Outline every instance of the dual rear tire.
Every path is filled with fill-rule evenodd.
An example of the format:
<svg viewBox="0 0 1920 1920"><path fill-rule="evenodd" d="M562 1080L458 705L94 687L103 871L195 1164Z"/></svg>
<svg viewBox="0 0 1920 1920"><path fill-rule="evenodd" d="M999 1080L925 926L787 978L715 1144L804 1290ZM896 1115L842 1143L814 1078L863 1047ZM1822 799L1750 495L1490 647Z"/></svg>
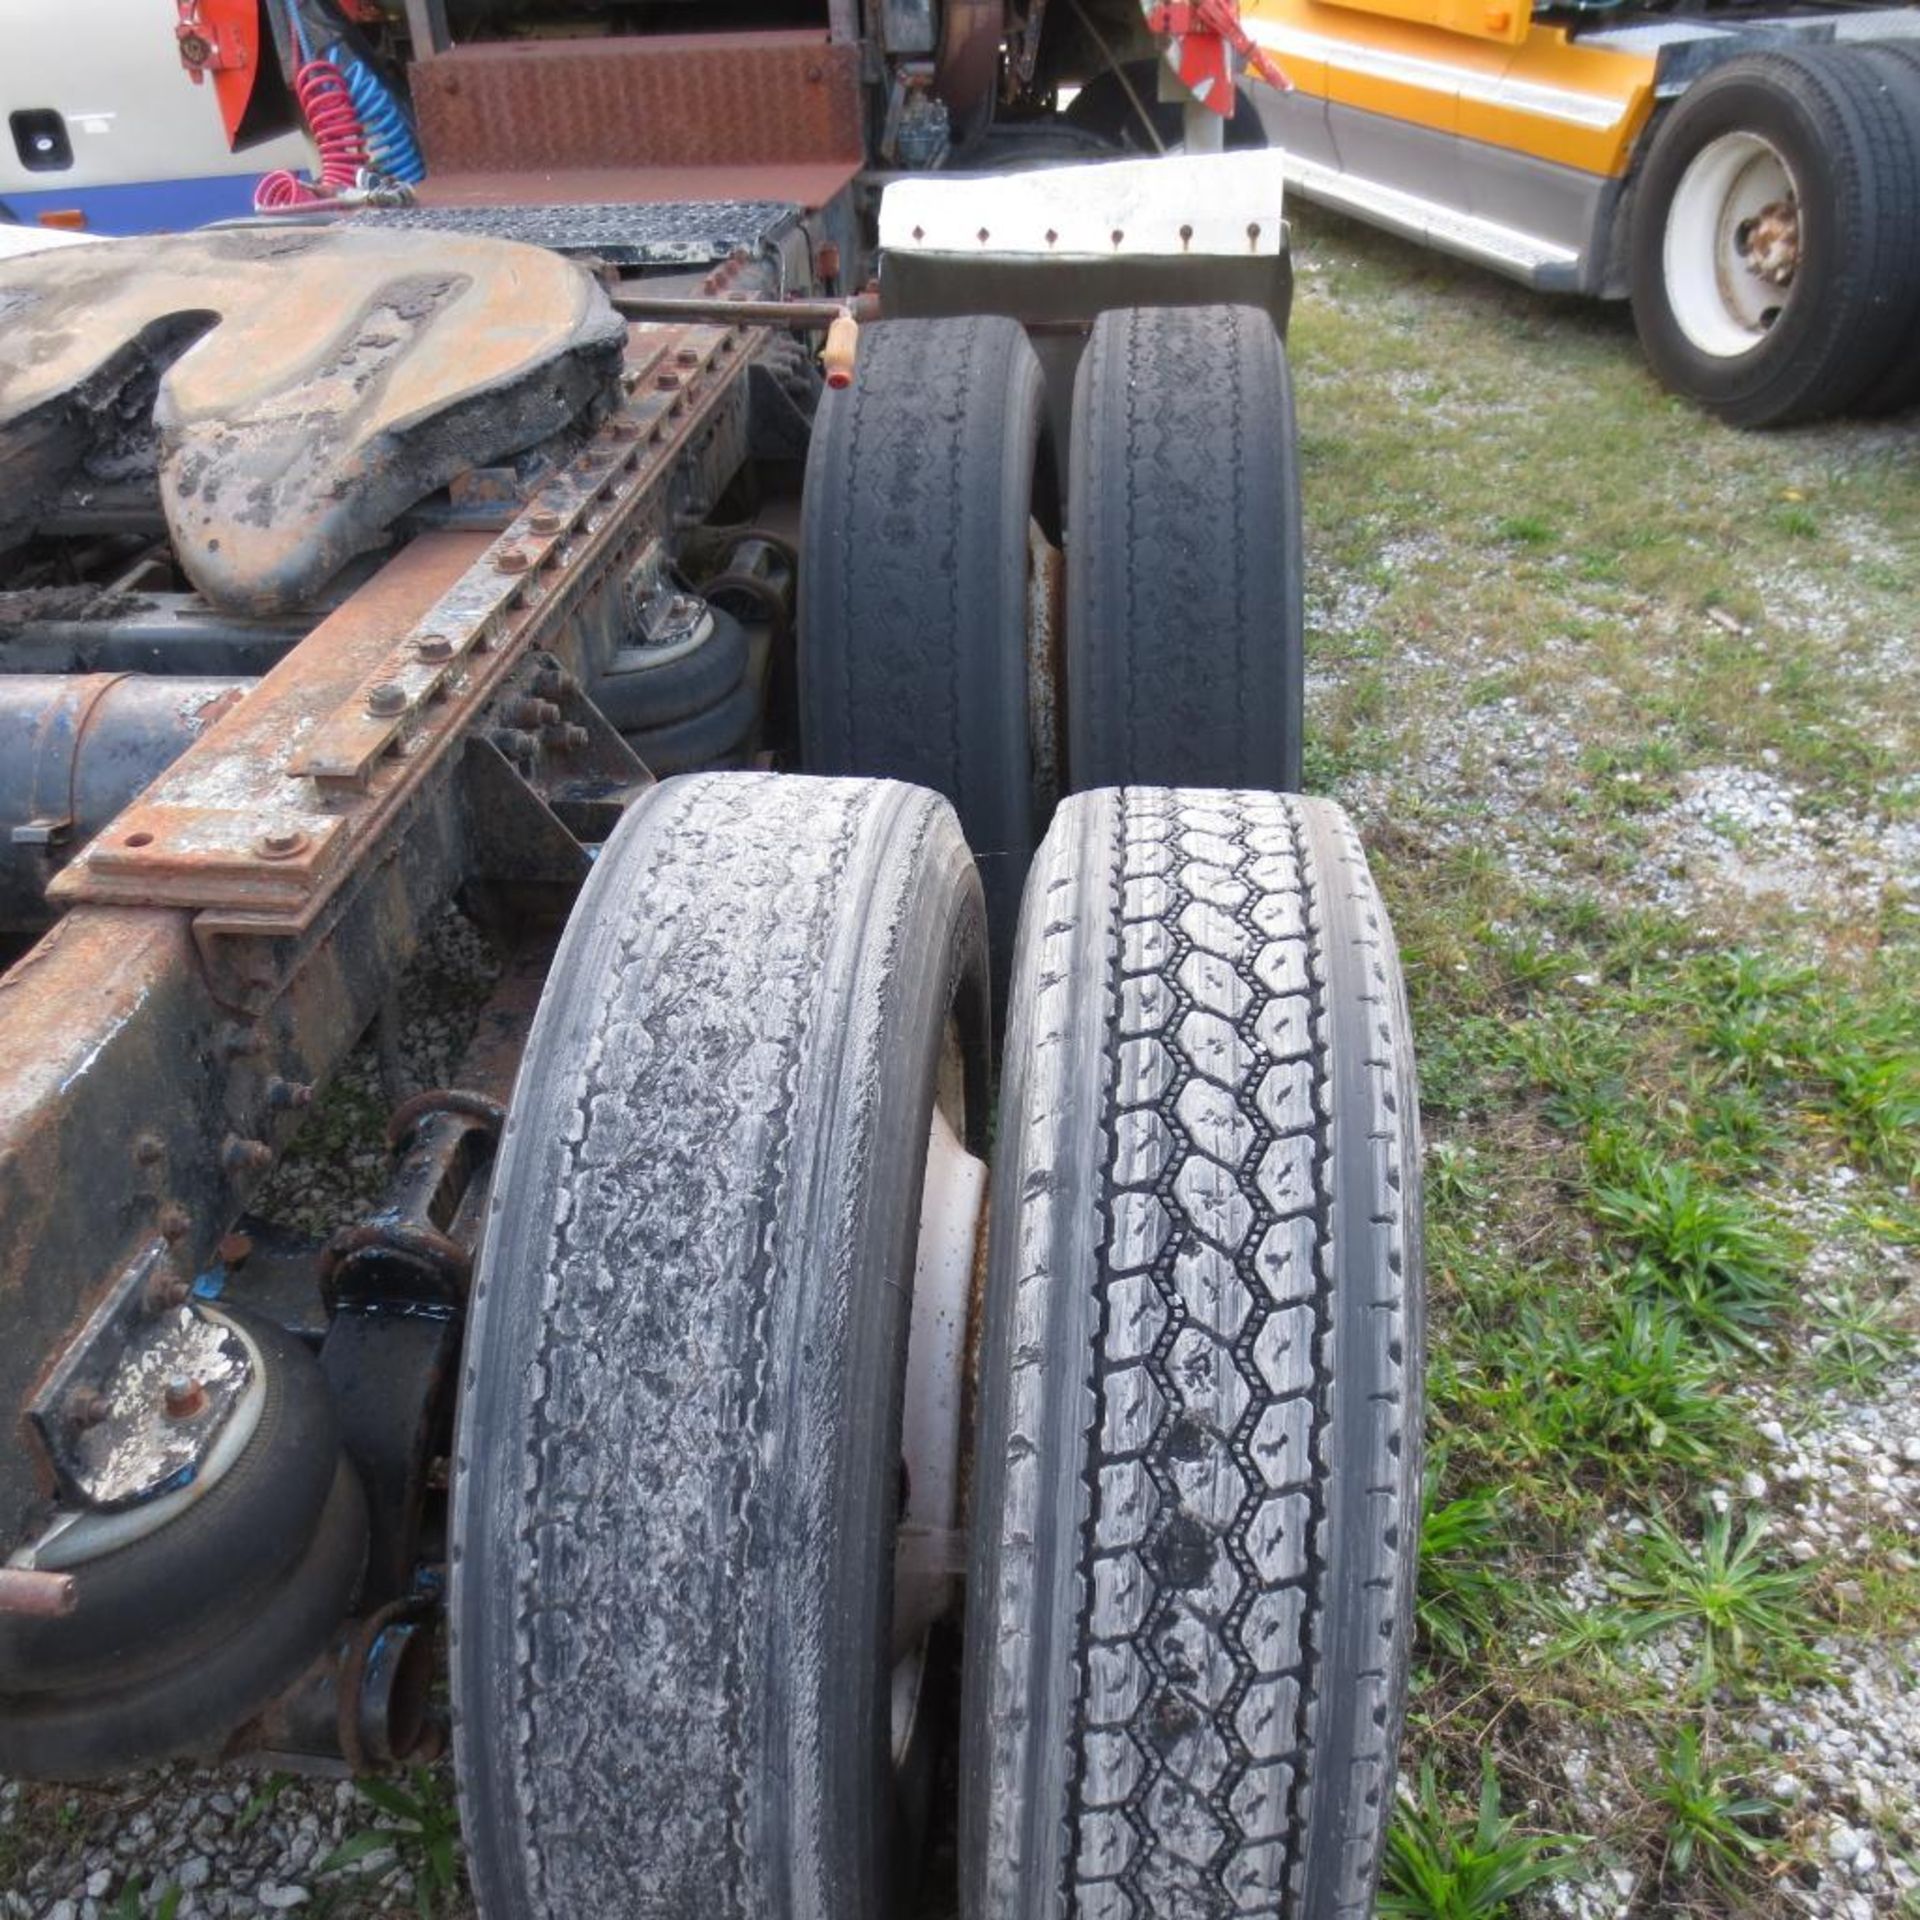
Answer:
<svg viewBox="0 0 1920 1920"><path fill-rule="evenodd" d="M1663 382L1734 425L1770 428L1845 410L1887 411L1920 395L1920 77L1903 53L1852 43L1788 48L1730 60L1687 89L1656 136L1635 190L1630 259L1633 309L1644 351Z"/></svg>
<svg viewBox="0 0 1920 1920"><path fill-rule="evenodd" d="M985 879L997 996L1003 997L1025 871L1059 794L1127 781L1290 790L1300 786L1304 693L1300 490L1293 405L1284 347L1267 314L1248 307L1109 311L1095 322L1075 379L1061 569L1062 503L1039 362L1022 328L1001 316L882 323L865 331L854 385L823 400L805 478L801 577L801 752L808 772L894 777L929 786L954 802Z"/></svg>
<svg viewBox="0 0 1920 1920"><path fill-rule="evenodd" d="M1301 771L1300 522L1291 399L1282 344L1263 313L1218 309L1104 315L1075 383L1061 623L1058 498L1034 351L1009 320L885 324L866 332L854 388L824 405L810 457L802 548L802 747L811 777L722 775L673 780L642 797L601 854L554 964L502 1142L468 1336L453 1503L455 1748L476 1893L489 1920L625 1911L716 1920L886 1920L898 1911L893 1835L912 1826L915 1639L928 1586L966 1566L959 1887L967 1920L1076 1915L1360 1914L1376 1883L1407 1669L1418 1472L1420 1309L1417 1124L1398 964L1362 858L1337 808L1284 795ZM970 1407L969 1512L927 1512L926 1430L912 1392ZM964 1212L989 1123L990 985L1007 1033L989 1221ZM949 1330L944 1384L919 1373L922 1303L938 1285L974 1338Z"/></svg>
<svg viewBox="0 0 1920 1920"><path fill-rule="evenodd" d="M504 1137L468 1339L453 1506L456 1753L476 1891L488 1920L596 1912L885 1919L893 1905L895 1527L913 1500L902 1470L902 1377L933 1113L978 1152L985 1136L984 909L952 811L925 791L878 783L725 774L672 781L640 800L601 857L553 968ZM1021 916L980 1322L962 1748L962 1902L972 1920L1050 1915L1066 1883L1079 1914L1361 1913L1376 1878L1406 1671L1418 1458L1419 1303L1418 1152L1404 1002L1379 902L1338 809L1273 794L1127 789L1063 802L1040 853Z"/></svg>

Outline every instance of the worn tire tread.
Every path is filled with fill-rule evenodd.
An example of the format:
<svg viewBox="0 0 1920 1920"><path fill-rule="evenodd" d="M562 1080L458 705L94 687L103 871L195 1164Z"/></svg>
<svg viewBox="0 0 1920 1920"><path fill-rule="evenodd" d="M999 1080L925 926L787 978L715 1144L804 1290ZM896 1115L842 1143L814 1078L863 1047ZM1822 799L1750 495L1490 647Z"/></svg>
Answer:
<svg viewBox="0 0 1920 1920"><path fill-rule="evenodd" d="M866 1912L885 1897L885 1629L917 1187L881 1208L873 1183L924 1149L898 1103L902 1074L933 1081L940 1023L920 999L938 966L984 980L979 895L951 809L930 794L887 783L724 773L665 782L632 808L598 862L554 962L510 1109L473 1304L457 1436L451 1609L458 1787L482 1911L520 1919L606 1912L753 1920Z"/></svg>
<svg viewBox="0 0 1920 1920"><path fill-rule="evenodd" d="M1109 310L1096 320L1076 378L1073 408L1066 599L1067 775L1073 791L1130 783L1296 790L1301 784L1304 688L1302 528L1296 428L1287 353L1269 315L1255 307Z"/></svg>

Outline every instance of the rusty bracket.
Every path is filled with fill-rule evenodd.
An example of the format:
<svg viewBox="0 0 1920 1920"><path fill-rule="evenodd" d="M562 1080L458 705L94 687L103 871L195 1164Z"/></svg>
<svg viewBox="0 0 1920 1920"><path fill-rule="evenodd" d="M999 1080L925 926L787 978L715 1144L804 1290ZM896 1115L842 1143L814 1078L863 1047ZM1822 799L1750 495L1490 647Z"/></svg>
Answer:
<svg viewBox="0 0 1920 1920"><path fill-rule="evenodd" d="M637 326L631 330L622 404L587 448L547 483L500 537L442 532L418 537L292 651L59 876L48 895L64 908L80 902L198 908L202 933L300 936L397 819L430 772L447 762L529 650L548 643L601 578L604 562L659 497L761 336L736 327Z"/></svg>
<svg viewBox="0 0 1920 1920"><path fill-rule="evenodd" d="M254 1372L245 1341L181 1298L164 1240L144 1247L58 1360L27 1410L65 1496L91 1508L115 1510L137 1504L188 1482L248 1388Z"/></svg>

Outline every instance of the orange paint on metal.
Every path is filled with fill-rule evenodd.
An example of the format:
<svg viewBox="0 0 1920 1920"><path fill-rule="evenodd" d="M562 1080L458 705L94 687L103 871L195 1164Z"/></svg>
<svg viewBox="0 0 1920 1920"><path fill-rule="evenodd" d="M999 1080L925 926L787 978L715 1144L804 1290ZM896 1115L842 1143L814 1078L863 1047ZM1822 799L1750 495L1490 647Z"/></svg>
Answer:
<svg viewBox="0 0 1920 1920"><path fill-rule="evenodd" d="M1592 45L1569 35L1564 27L1536 23L1528 7L1487 0L1246 0L1246 21L1253 38L1278 56L1301 94L1597 174L1624 174L1654 105L1655 55Z"/></svg>

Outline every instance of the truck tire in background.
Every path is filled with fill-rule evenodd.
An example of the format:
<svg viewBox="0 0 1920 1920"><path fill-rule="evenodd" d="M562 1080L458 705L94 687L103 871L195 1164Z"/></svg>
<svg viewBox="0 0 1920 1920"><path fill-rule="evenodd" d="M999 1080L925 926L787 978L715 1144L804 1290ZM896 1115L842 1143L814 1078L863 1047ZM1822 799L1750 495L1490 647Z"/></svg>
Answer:
<svg viewBox="0 0 1920 1920"><path fill-rule="evenodd" d="M1108 790L1063 801L1030 876L1014 979L991 1204L964 1681L960 1871L967 1920L1037 1920L1057 1914L1362 1916L1372 1910L1405 1700L1418 1529L1423 1330L1417 1105L1406 1006L1391 932L1346 817L1331 803L1244 792Z"/></svg>
<svg viewBox="0 0 1920 1920"><path fill-rule="evenodd" d="M1253 307L1110 310L1096 320L1075 381L1069 478L1066 610L1066 770L1071 791L1133 783L1293 790L1301 781L1304 691L1301 503L1293 400L1284 346L1269 315Z"/></svg>
<svg viewBox="0 0 1920 1920"><path fill-rule="evenodd" d="M1856 410L1870 416L1895 413L1920 401L1920 288L1915 288L1902 340L1885 372L1861 394ZM1910 144L1920 154L1920 45L1887 43L1858 45L1856 51L1886 85L1904 117Z"/></svg>
<svg viewBox="0 0 1920 1920"><path fill-rule="evenodd" d="M801 758L806 772L892 777L932 788L952 801L980 867L998 983L1006 977L1026 868L1039 833L1029 682L1030 568L1034 517L1050 517L1051 455L1043 431L1045 381L1022 327L1006 317L971 317L882 323L863 329L853 385L822 398L805 477L800 575L799 657Z"/></svg>
<svg viewBox="0 0 1920 1920"><path fill-rule="evenodd" d="M1639 188L1630 243L1633 312L1646 356L1664 383L1735 426L1774 427L1846 409L1904 354L1920 285L1920 150L1886 82L1852 45L1785 48L1729 60L1684 92L1653 142Z"/></svg>
<svg viewBox="0 0 1920 1920"><path fill-rule="evenodd" d="M632 806L595 864L550 972L509 1109L473 1299L458 1419L452 1505L452 1665L459 1791L478 1906L492 1920L564 1920L622 1913L718 1920L888 1913L894 1797L890 1640L895 1528L901 1500L903 1373L934 1103L976 1154L987 1126L985 946L980 889L951 809L934 795L893 784L724 773L664 782Z"/></svg>

